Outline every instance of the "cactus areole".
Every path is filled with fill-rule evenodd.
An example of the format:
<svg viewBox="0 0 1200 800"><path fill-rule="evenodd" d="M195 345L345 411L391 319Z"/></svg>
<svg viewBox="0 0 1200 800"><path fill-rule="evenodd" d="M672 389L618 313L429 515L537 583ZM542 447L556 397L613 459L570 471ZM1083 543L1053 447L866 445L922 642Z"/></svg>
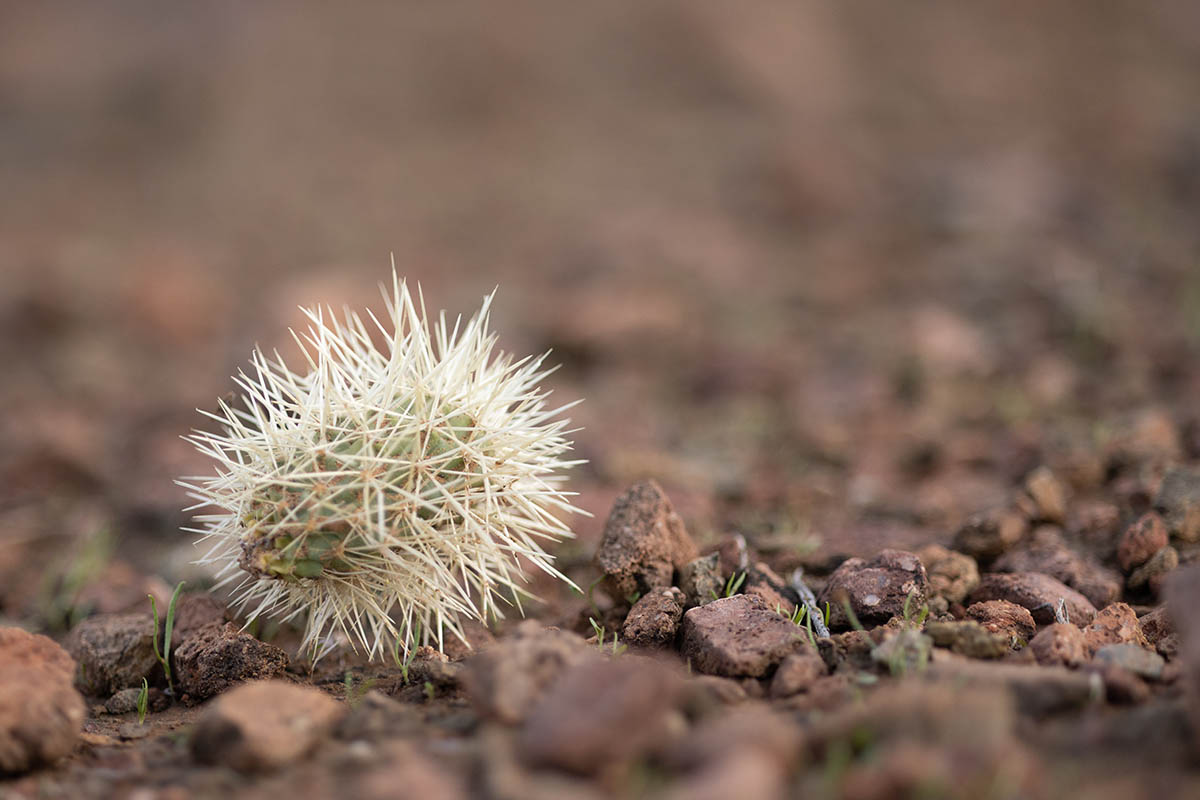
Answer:
<svg viewBox="0 0 1200 800"><path fill-rule="evenodd" d="M208 509L196 517L205 551L199 562L217 566L220 586L232 588L235 604L252 619L266 614L306 619L304 646L318 658L340 634L375 658L394 646L396 652L462 632L461 620L500 617L527 596L520 561L564 580L543 546L572 535L562 517L577 510L562 487L564 469L581 462L569 460L568 423L538 385L554 369L544 367L545 355L517 360L493 351L497 337L487 330L491 295L470 321L427 320L420 294L415 298L393 272L391 292L385 290L386 317L348 313L338 320L328 308L304 309L311 325L305 334L294 334L307 369L293 372L276 352L270 357L255 349L250 369L234 378L243 393L239 404L220 402L218 413L202 412L220 424L220 433L196 432L187 439L217 462L215 474L178 481L198 503L187 510Z"/></svg>

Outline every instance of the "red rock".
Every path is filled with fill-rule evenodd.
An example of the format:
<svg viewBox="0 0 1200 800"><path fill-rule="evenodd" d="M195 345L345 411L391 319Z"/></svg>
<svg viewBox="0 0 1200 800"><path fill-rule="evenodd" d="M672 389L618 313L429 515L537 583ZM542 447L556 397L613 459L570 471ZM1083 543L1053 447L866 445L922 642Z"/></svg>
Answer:
<svg viewBox="0 0 1200 800"><path fill-rule="evenodd" d="M827 674L828 670L825 663L815 650L806 648L785 657L776 671L770 686L770 696L774 698L786 697L808 690L814 683Z"/></svg>
<svg viewBox="0 0 1200 800"><path fill-rule="evenodd" d="M1042 526L1034 531L1029 545L1012 550L997 559L992 568L997 572L1037 572L1049 575L1082 594L1096 607L1103 607L1119 598L1122 585L1121 577L1116 572L1101 565L1094 559L1083 555L1066 546L1058 529L1051 526Z"/></svg>
<svg viewBox="0 0 1200 800"><path fill-rule="evenodd" d="M996 573L984 575L980 585L971 596L973 603L991 600L1006 600L1026 608L1039 624L1048 624L1055 621L1055 612L1061 599L1065 601L1065 608L1072 624L1089 624L1096 614L1095 608L1084 596L1050 576L1034 572Z"/></svg>
<svg viewBox="0 0 1200 800"><path fill-rule="evenodd" d="M699 556L696 547L662 488L652 480L636 484L615 500L595 557L596 564L607 580L617 599L672 585L673 574Z"/></svg>
<svg viewBox="0 0 1200 800"><path fill-rule="evenodd" d="M239 683L281 676L288 666L288 656L281 648L260 641L231 623L223 625L210 624L192 632L173 652L174 679L182 700L190 704L218 695Z"/></svg>
<svg viewBox="0 0 1200 800"><path fill-rule="evenodd" d="M549 767L586 775L629 761L666 738L671 722L671 712L681 693L681 680L664 667L652 661L627 656L611 660L593 658L571 668L533 707L520 734L518 748L524 762L535 767Z"/></svg>
<svg viewBox="0 0 1200 800"><path fill-rule="evenodd" d="M929 584L924 566L916 555L905 551L886 549L870 560L856 558L848 559L831 575L818 599L819 604L830 603L830 628L844 628L852 625L844 607L846 599L862 626L870 626L884 623L908 609L909 614L916 615L926 600Z"/></svg>
<svg viewBox="0 0 1200 800"><path fill-rule="evenodd" d="M1144 514L1122 533L1117 548L1117 559L1121 569L1127 573L1146 562L1157 552L1168 545L1168 533L1162 518L1156 513L1151 511Z"/></svg>
<svg viewBox="0 0 1200 800"><path fill-rule="evenodd" d="M1162 605L1158 607L1139 618L1139 626L1147 641L1152 645L1157 645L1159 641L1174 633L1175 630L1166 606Z"/></svg>
<svg viewBox="0 0 1200 800"><path fill-rule="evenodd" d="M627 616L622 629L622 641L632 647L655 648L665 648L673 644L680 622L686 600L682 591L674 587L652 590L643 596L635 603Z"/></svg>
<svg viewBox="0 0 1200 800"><path fill-rule="evenodd" d="M193 755L200 763L225 765L244 773L276 769L301 758L313 749L321 739L332 732L346 712L346 706L319 690L280 681L268 680L244 684L225 693L207 708L197 722L189 741Z"/></svg>
<svg viewBox="0 0 1200 800"><path fill-rule="evenodd" d="M788 655L805 645L804 631L789 620L770 610L760 598L748 595L735 595L690 610L683 616L681 653L696 671L729 677L764 677Z"/></svg>
<svg viewBox="0 0 1200 800"><path fill-rule="evenodd" d="M55 761L71 752L78 741L87 710L83 698L72 686L76 665L66 651L47 637L28 633L16 628L0 627L0 773L20 773Z"/></svg>
<svg viewBox="0 0 1200 800"><path fill-rule="evenodd" d="M979 622L990 632L1003 634L1009 637L1010 645L1017 644L1026 645L1036 633L1036 624L1028 609L1006 600L991 600L972 604L966 610L967 616Z"/></svg>
<svg viewBox="0 0 1200 800"><path fill-rule="evenodd" d="M1131 607L1124 603L1113 603L1098 612L1092 622L1083 630L1087 652L1089 656L1107 644L1130 643L1149 650L1153 649L1141 630L1136 614Z"/></svg>
<svg viewBox="0 0 1200 800"><path fill-rule="evenodd" d="M545 628L533 619L519 624L512 633L466 661L461 681L473 705L483 714L509 724L523 721L543 693L570 667L586 658L591 652L579 635L553 628Z"/></svg>
<svg viewBox="0 0 1200 800"><path fill-rule="evenodd" d="M1044 628L1035 635L1030 643L1030 649L1038 663L1044 666L1078 666L1087 660L1088 652L1082 631L1072 624L1056 623Z"/></svg>

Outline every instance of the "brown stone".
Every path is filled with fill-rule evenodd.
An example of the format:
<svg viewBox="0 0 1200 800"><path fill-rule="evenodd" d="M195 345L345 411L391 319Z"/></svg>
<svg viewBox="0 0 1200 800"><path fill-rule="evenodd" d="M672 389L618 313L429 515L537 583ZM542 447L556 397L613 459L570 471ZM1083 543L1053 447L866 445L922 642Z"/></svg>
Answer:
<svg viewBox="0 0 1200 800"><path fill-rule="evenodd" d="M671 721L671 712L682 693L680 678L655 661L626 656L610 660L593 657L569 669L534 705L519 736L518 748L523 760L532 767L549 767L586 775L629 761L666 737Z"/></svg>
<svg viewBox="0 0 1200 800"><path fill-rule="evenodd" d="M689 561L680 571L679 587L685 594L687 608L703 605L721 597L723 583L720 565L720 557L718 553L712 553Z"/></svg>
<svg viewBox="0 0 1200 800"><path fill-rule="evenodd" d="M806 648L790 654L783 659L776 671L770 685L770 696L774 698L786 697L806 691L818 680L828 672L825 662L815 650Z"/></svg>
<svg viewBox="0 0 1200 800"><path fill-rule="evenodd" d="M1071 667L1081 665L1088 657L1087 646L1082 631L1074 625L1065 623L1055 623L1043 628L1035 635L1030 643L1030 649L1038 663L1044 666L1058 665Z"/></svg>
<svg viewBox="0 0 1200 800"><path fill-rule="evenodd" d="M1138 621L1142 632L1148 642L1155 646L1163 639L1175 632L1167 607L1162 605L1140 617Z"/></svg>
<svg viewBox="0 0 1200 800"><path fill-rule="evenodd" d="M929 621L925 627L925 632L933 641L935 645L972 658L999 658L1010 652L1010 639L1007 633L994 633L975 620L963 621Z"/></svg>
<svg viewBox="0 0 1200 800"><path fill-rule="evenodd" d="M595 559L597 566L605 575L616 598L625 598L637 593L645 594L653 589L671 587L674 572L698 557L697 549L662 488L651 480L636 484L616 499L610 513Z"/></svg>
<svg viewBox="0 0 1200 800"><path fill-rule="evenodd" d="M1087 598L1048 575L1034 572L996 573L984 575L980 585L971 596L973 603L991 600L1008 600L1029 610L1035 621L1041 624L1048 624L1055 621L1055 613L1060 600L1065 600L1065 609L1072 624L1081 625L1090 623L1096 613L1095 608Z"/></svg>
<svg viewBox="0 0 1200 800"><path fill-rule="evenodd" d="M966 521L955 534L953 546L955 550L966 554L983 563L989 563L1014 546L1024 537L1027 529L1027 523L1024 517L1018 513L1005 509L997 509L977 514Z"/></svg>
<svg viewBox="0 0 1200 800"><path fill-rule="evenodd" d="M769 674L786 656L805 645L805 632L789 620L770 610L760 598L748 595L735 595L687 611L683 619L681 652L695 670L703 673L734 677L762 677Z"/></svg>
<svg viewBox="0 0 1200 800"><path fill-rule="evenodd" d="M1063 541L1060 530L1052 526L1041 526L1033 532L1030 544L1010 551L997 559L992 568L997 572L1038 572L1049 575L1082 594L1096 607L1102 607L1119 599L1123 581L1118 573L1101 565L1094 559L1083 555L1068 547Z"/></svg>
<svg viewBox="0 0 1200 800"><path fill-rule="evenodd" d="M1135 611L1125 603L1113 603L1098 612L1092 622L1083 630L1087 652L1089 656L1107 644L1130 643L1149 650L1154 649L1142 632Z"/></svg>
<svg viewBox="0 0 1200 800"><path fill-rule="evenodd" d="M121 614L101 614L85 619L73 629L67 641L67 648L80 665L79 681L81 689L91 694L107 697L122 689L140 686L143 676L154 682L156 672L161 674L161 668L153 648L155 629L153 617L144 613Z"/></svg>
<svg viewBox="0 0 1200 800"><path fill-rule="evenodd" d="M635 603L627 616L622 629L622 640L631 647L664 648L673 644L683 612L686 600L683 592L674 586L669 588L652 590L643 596Z"/></svg>
<svg viewBox="0 0 1200 800"><path fill-rule="evenodd" d="M570 667L586 658L591 652L579 635L554 628L545 628L533 619L519 624L512 633L466 661L461 682L474 706L483 714L509 724L523 721L543 693Z"/></svg>
<svg viewBox="0 0 1200 800"><path fill-rule="evenodd" d="M231 623L220 625L213 623L192 632L173 652L173 665L176 688L185 703L194 703L220 694L234 685L248 681L278 677L285 671L288 663L287 654L280 648L260 641Z"/></svg>
<svg viewBox="0 0 1200 800"><path fill-rule="evenodd" d="M1154 508L1162 515L1170 535L1186 542L1200 542L1200 468L1180 467L1172 467L1165 472L1157 497L1154 502Z"/></svg>
<svg viewBox="0 0 1200 800"><path fill-rule="evenodd" d="M1149 589L1153 595L1158 596L1169 577L1179 564L1179 553L1173 546L1168 545L1157 552L1144 564L1133 571L1129 576L1128 585L1131 590L1138 590L1144 587Z"/></svg>
<svg viewBox="0 0 1200 800"><path fill-rule="evenodd" d="M1168 531L1162 519L1157 513L1151 511L1142 515L1121 534L1117 549L1117 559L1121 569L1128 573L1146 562L1157 552L1168 545Z"/></svg>
<svg viewBox="0 0 1200 800"><path fill-rule="evenodd" d="M173 625L172 640L176 647L194 633L207 626L213 624L220 626L232 620L227 606L211 594L205 592L184 594L178 598Z"/></svg>
<svg viewBox="0 0 1200 800"><path fill-rule="evenodd" d="M906 611L915 616L926 601L929 584L924 566L916 555L905 551L886 549L870 560L856 558L848 559L831 575L818 599L821 604L830 603L830 628L844 628L852 624L845 607L846 601L861 624L867 626L882 624Z"/></svg>
<svg viewBox="0 0 1200 800"><path fill-rule="evenodd" d="M1008 637L1010 644L1024 646L1032 639L1036 631L1036 624L1028 609L1006 600L991 600L972 604L966 611L968 617L980 623L990 632L1003 634Z"/></svg>
<svg viewBox="0 0 1200 800"><path fill-rule="evenodd" d="M321 739L333 731L346 711L345 706L319 690L275 680L266 680L244 684L225 693L207 708L196 723L190 742L193 755L200 763L225 765L244 773L273 770L300 759L314 748Z"/></svg>
<svg viewBox="0 0 1200 800"><path fill-rule="evenodd" d="M926 568L929 584L929 593L931 597L942 597L949 603L962 603L969 594L978 585L980 578L978 568L973 558L932 543L918 550L918 556Z"/></svg>
<svg viewBox="0 0 1200 800"><path fill-rule="evenodd" d="M1186 569L1177 570L1166 586L1167 609L1179 638L1178 651L1178 660L1181 666L1178 680L1184 691L1194 731L1200 731L1200 614L1196 614L1200 606L1200 566L1191 566ZM1200 755L1200 737L1193 736L1195 754Z"/></svg>
<svg viewBox="0 0 1200 800"><path fill-rule="evenodd" d="M78 741L87 710L83 699L73 686L75 663L61 647L47 637L28 633L17 628L0 627L0 773L20 773L55 761L71 752Z"/></svg>
<svg viewBox="0 0 1200 800"><path fill-rule="evenodd" d="M1067 489L1048 467L1040 466L1025 478L1024 488L1031 505L1029 512L1031 519L1061 524L1065 520L1067 503Z"/></svg>

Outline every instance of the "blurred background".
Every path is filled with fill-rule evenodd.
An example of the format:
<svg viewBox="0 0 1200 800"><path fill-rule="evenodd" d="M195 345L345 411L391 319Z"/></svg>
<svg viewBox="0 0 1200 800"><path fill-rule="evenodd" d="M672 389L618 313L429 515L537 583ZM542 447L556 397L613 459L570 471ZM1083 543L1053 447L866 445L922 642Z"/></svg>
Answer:
<svg viewBox="0 0 1200 800"><path fill-rule="evenodd" d="M1048 462L1078 483L1094 480L1104 448L1126 441L1200 454L1200 8L1189 2L845 3L841 4L674 2L539 3L91 2L0 5L0 616L61 626L80 608L115 610L187 574L191 539L178 532L186 499L171 479L211 468L180 439L223 394L255 343L284 346L299 303L377 307L392 254L401 275L420 282L432 307L467 313L498 283L495 325L506 351L556 351L556 398L577 399L580 504L596 515L560 553L569 568L583 570L614 495L637 477L658 477L701 542L739 531L760 548L814 559L945 539L964 515L1002 501L1031 467Z"/></svg>

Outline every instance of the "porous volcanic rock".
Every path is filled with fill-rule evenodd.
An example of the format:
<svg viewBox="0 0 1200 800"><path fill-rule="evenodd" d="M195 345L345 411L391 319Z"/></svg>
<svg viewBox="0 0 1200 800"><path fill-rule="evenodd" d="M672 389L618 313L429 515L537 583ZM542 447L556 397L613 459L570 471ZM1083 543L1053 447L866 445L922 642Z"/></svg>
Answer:
<svg viewBox="0 0 1200 800"><path fill-rule="evenodd" d="M1010 645L1023 645L1028 643L1036 633L1036 624L1028 609L1006 600L991 600L973 603L966 610L967 617L978 622L991 632L1005 634L1009 639Z"/></svg>
<svg viewBox="0 0 1200 800"><path fill-rule="evenodd" d="M1038 663L1044 666L1058 665L1071 667L1080 665L1087 660L1088 652L1083 633L1077 626L1067 623L1055 623L1045 627L1034 636L1030 643L1030 649Z"/></svg>
<svg viewBox="0 0 1200 800"><path fill-rule="evenodd" d="M1086 645L1089 655L1110 644L1125 643L1133 644L1148 650L1154 649L1143 634L1134 610L1125 603L1114 603L1100 610L1093 620L1083 631Z"/></svg>
<svg viewBox="0 0 1200 800"><path fill-rule="evenodd" d="M1096 613L1094 605L1083 595L1050 576L1034 572L1013 573L993 573L984 576L970 599L974 602L994 600L1006 600L1026 608L1038 624L1049 624L1055 622L1055 613L1060 599L1065 601L1065 609L1069 616L1069 621L1076 625L1090 624Z"/></svg>
<svg viewBox="0 0 1200 800"><path fill-rule="evenodd" d="M949 603L962 603L979 582L980 577L976 561L969 556L946 548L936 544L931 544L920 549L917 554L927 571L930 597L943 597Z"/></svg>
<svg viewBox="0 0 1200 800"><path fill-rule="evenodd" d="M275 677L285 672L289 658L282 649L259 640L230 623L220 625L213 623L196 630L172 651L175 684L183 702L192 703L220 694L238 683Z"/></svg>
<svg viewBox="0 0 1200 800"><path fill-rule="evenodd" d="M841 564L829 578L818 599L820 603L830 603L830 628L847 628L851 623L843 602L848 600L853 613L864 626L881 624L903 613L906 607L910 614L916 614L926 600L929 585L925 569L917 555L906 551L886 549L870 560L851 558Z"/></svg>
<svg viewBox="0 0 1200 800"><path fill-rule="evenodd" d="M699 556L696 547L662 488L653 480L637 483L616 499L607 521L595 558L597 566L605 576L616 598L625 598L637 593L645 594L653 589L671 587L674 573Z"/></svg>
<svg viewBox="0 0 1200 800"><path fill-rule="evenodd" d="M78 678L81 689L91 694L107 697L123 689L140 686L144 676L154 682L154 674L161 671L153 646L155 631L154 619L148 614L138 613L96 615L83 620L72 630L67 642L67 649L80 665Z"/></svg>
<svg viewBox="0 0 1200 800"><path fill-rule="evenodd" d="M622 629L622 640L631 647L662 648L670 646L674 641L681 619L686 601L684 593L675 586L664 589L656 589L641 597L634 605L627 616Z"/></svg>

